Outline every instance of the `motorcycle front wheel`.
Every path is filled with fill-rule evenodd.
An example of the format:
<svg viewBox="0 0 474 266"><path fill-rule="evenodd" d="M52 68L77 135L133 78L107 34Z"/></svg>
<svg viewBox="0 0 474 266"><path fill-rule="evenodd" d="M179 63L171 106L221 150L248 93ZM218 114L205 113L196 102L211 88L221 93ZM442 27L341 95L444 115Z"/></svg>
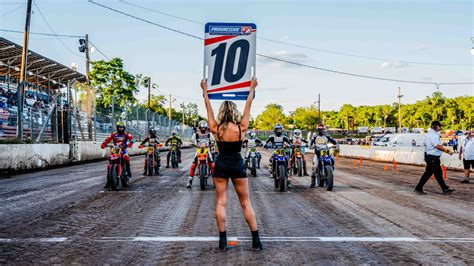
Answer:
<svg viewBox="0 0 474 266"><path fill-rule="evenodd" d="M326 176L324 184L327 191L332 191L333 187L334 176L333 175L333 169L331 165L326 165L326 172L327 176Z"/></svg>
<svg viewBox="0 0 474 266"><path fill-rule="evenodd" d="M207 171L207 165L201 163L199 171L200 175L200 186L201 190L206 190L207 184L207 179L206 175Z"/></svg>
<svg viewBox="0 0 474 266"><path fill-rule="evenodd" d="M113 191L117 191L120 190L120 179L119 175L120 169L120 165L117 163L113 163L110 168L109 179L109 184L110 184Z"/></svg>
<svg viewBox="0 0 474 266"><path fill-rule="evenodd" d="M285 192L287 188L287 170L285 166L285 165L282 164L278 166L279 171L279 176L278 180L279 190L281 192Z"/></svg>

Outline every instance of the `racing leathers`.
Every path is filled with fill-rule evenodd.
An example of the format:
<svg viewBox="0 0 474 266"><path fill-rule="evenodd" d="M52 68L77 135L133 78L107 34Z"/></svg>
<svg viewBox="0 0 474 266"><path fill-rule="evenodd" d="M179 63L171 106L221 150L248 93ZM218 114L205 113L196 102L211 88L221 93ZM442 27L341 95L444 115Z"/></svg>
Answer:
<svg viewBox="0 0 474 266"><path fill-rule="evenodd" d="M209 148L208 151L209 164L210 172L213 173L214 167L214 162L212 153L210 148L214 145L215 141L215 139L208 129L203 133L199 130L197 130L193 135L191 140L194 145L199 148L200 147L204 146ZM193 160L193 162L190 169L189 178L187 186L188 188L191 187L193 178L195 173L195 170L198 164L198 154L196 151L196 154Z"/></svg>
<svg viewBox="0 0 474 266"><path fill-rule="evenodd" d="M105 148L107 144L111 141L113 141L113 145L116 146L121 146L122 150L122 157L124 161L125 165L125 168L128 176L131 177L130 161L130 157L127 151L127 147L132 147L134 142L133 137L132 135L127 132L121 133L117 132L113 132L109 137L107 137L101 145L101 148Z"/></svg>
<svg viewBox="0 0 474 266"><path fill-rule="evenodd" d="M263 146L263 145L262 141L256 138L245 138L243 141L243 147L245 147L247 148L246 153L246 158L245 156L246 162L246 166L249 167L250 156L250 152L253 148L254 149L259 146ZM260 168L261 155L257 150L256 154L257 158L257 168Z"/></svg>
<svg viewBox="0 0 474 266"><path fill-rule="evenodd" d="M303 163L303 167L304 175L307 176L308 176L307 167L305 158L304 154L302 150L303 146L303 142L305 144L307 144L307 141L301 138L292 138L294 139L290 139L290 140L292 144L291 157L290 163L290 167L292 170L296 162L296 155L295 150L298 149L302 157Z"/></svg>
<svg viewBox="0 0 474 266"><path fill-rule="evenodd" d="M141 142L139 147L143 147L143 145L147 144L148 147L154 147L155 149L155 160L158 166L159 165L161 164L160 159L159 153L160 153L157 145L160 144L160 141L158 136L154 135L150 135L147 137ZM144 172L144 176L147 172L146 158L145 161L144 168L145 166Z"/></svg>
<svg viewBox="0 0 474 266"><path fill-rule="evenodd" d="M174 136L170 136L167 140L165 144L165 146L176 146L177 158L179 163L181 163L181 149L180 151L181 146L183 143L180 137L175 135ZM167 155L167 166L165 167L169 168L169 164L171 155L171 149L170 149Z"/></svg>
<svg viewBox="0 0 474 266"><path fill-rule="evenodd" d="M310 144L310 146L315 148L315 155L313 161L312 178L316 177L317 172L319 169L319 161L321 153L320 151L322 148L326 148L328 147L328 143L333 143L331 144L337 145L337 141L332 138L328 135L315 133L312 137ZM332 163L333 163L334 166L334 160Z"/></svg>

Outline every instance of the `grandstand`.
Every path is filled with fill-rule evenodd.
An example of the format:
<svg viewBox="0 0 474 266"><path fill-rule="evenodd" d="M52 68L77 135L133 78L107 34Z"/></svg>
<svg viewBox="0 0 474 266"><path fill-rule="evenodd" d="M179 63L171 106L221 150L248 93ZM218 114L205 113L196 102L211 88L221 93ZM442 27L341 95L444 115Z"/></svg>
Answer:
<svg viewBox="0 0 474 266"><path fill-rule="evenodd" d="M29 50L28 53L26 85L25 86L25 101L23 117L24 119L24 136L28 139L32 139L40 134L40 130L46 122L46 124L42 140L48 140L65 141L62 137L67 131L67 113L69 106L67 99L60 93L62 89L65 89L71 81L85 82L86 76L62 64ZM22 50L21 46L4 38L0 37L0 140L10 139L14 139L16 136L18 101L17 89L19 84ZM49 113L54 106L53 99L57 99L59 103L54 119L47 119ZM58 116L63 119L58 121Z"/></svg>

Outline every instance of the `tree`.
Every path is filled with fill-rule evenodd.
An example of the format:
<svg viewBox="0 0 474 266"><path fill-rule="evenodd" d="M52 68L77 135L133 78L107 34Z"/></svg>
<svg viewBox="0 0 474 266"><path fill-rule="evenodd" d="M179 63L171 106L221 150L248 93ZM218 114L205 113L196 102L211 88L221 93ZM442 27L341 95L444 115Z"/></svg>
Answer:
<svg viewBox="0 0 474 266"><path fill-rule="evenodd" d="M184 123L188 125L191 124L191 125L195 123L193 122L200 119L198 106L196 103L192 103L184 104L185 103L181 104L181 107L184 111L185 120Z"/></svg>
<svg viewBox="0 0 474 266"><path fill-rule="evenodd" d="M134 76L123 69L123 61L119 58L113 58L109 61L103 60L91 62L92 68L89 75L92 86L96 89L97 97L97 105L105 108L111 105L112 97L116 106L124 107L127 103L132 104L137 103L133 93L138 92L138 87Z"/></svg>
<svg viewBox="0 0 474 266"><path fill-rule="evenodd" d="M273 128L276 123L280 123L284 126L286 127L287 125L287 119L284 113L283 112L283 108L281 105L275 104L270 104L266 106L264 110L261 114L257 116L256 121L256 127L260 130L269 130L273 129Z"/></svg>

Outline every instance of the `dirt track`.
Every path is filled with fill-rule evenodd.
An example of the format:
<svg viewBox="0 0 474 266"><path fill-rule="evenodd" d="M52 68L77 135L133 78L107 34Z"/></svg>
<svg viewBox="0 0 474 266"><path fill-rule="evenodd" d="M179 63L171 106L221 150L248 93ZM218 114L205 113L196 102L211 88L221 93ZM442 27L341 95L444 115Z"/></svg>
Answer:
<svg viewBox="0 0 474 266"><path fill-rule="evenodd" d="M215 237L216 231L213 211L214 195L212 188L201 193L196 182L192 190L186 190L185 182L192 155L189 149L183 152L183 164L178 170L164 169L162 176L142 177L142 158L134 157L133 162L133 187L120 192L104 192L105 161L20 175L0 181L0 263L17 264L37 263L88 264L118 263L123 264L161 263L166 264L198 263L237 264L290 264L317 263L321 264L388 263L433 263L474 264L474 214L473 199L474 185L459 185L461 173L448 172L448 183L457 191L451 196L442 195L434 180L430 181L425 189L429 194L423 197L412 192L423 170L419 167L399 165L396 173L384 170L384 163L363 161L363 166L354 167L353 160L339 158L335 174L336 184L333 192L327 192L320 188L309 189L310 177L297 177L293 179L294 190L287 194L273 191L273 181L268 176L268 169L260 169L258 178L249 178L251 196L265 248L262 252L250 252L250 233L244 221L236 195L230 187L228 203L228 236L238 237L238 245L227 252L216 251L217 241L205 238L198 242L196 237ZM266 155L261 164L267 165Z"/></svg>

